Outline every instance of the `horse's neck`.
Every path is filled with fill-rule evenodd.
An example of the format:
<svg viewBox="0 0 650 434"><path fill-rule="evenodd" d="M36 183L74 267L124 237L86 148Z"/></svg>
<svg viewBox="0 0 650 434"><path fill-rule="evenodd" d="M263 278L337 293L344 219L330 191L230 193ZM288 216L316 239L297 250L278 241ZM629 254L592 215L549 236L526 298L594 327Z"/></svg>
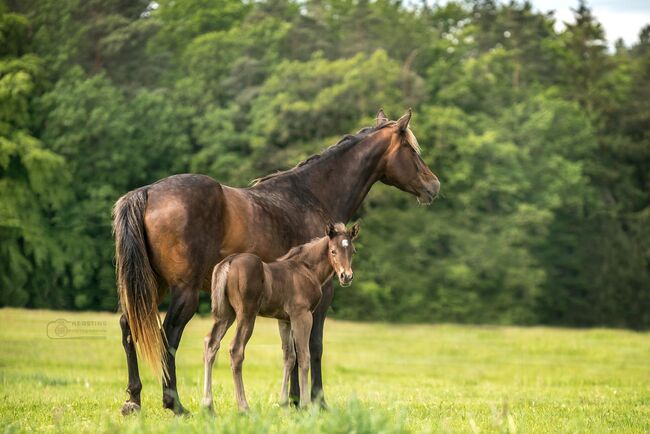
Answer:
<svg viewBox="0 0 650 434"><path fill-rule="evenodd" d="M302 171L301 175L306 186L325 208L334 222L347 222L362 203L373 184L381 178L383 171L381 166L388 144L386 140L374 140L370 138L343 151L339 154L316 160Z"/></svg>

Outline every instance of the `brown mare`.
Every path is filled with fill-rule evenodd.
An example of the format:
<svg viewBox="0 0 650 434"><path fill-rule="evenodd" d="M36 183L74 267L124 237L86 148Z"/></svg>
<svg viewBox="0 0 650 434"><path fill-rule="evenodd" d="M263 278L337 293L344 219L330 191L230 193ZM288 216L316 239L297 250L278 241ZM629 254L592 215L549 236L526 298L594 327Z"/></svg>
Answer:
<svg viewBox="0 0 650 434"><path fill-rule="evenodd" d="M309 350L309 341L313 320L312 314L322 298L322 286L336 274L342 286L349 286L353 276L351 265L354 248L352 242L358 234L359 226L355 225L348 231L343 223L327 225L325 236L293 248L285 255L274 262L265 263L257 256L249 253L235 254L226 258L214 268L212 276L212 311L214 322L211 332L206 336L204 356L205 368L203 405L212 411L212 367L222 339L236 318L237 322L236 332L230 347L231 365L235 387L236 399L240 410L248 410L242 376L245 347L252 334L256 315L278 319L284 357L284 370L280 401L281 405L287 404L289 397L288 385L290 373L297 360L299 369L299 381L303 386L300 392L300 407L310 404L310 395L307 388L310 359Z"/></svg>
<svg viewBox="0 0 650 434"><path fill-rule="evenodd" d="M397 121L389 121L380 109L376 126L362 129L358 134L346 137L319 155L312 156L292 169L261 178L251 188L234 188L222 185L207 176L188 174L172 176L130 192L119 199L115 205L113 226L116 243L117 283L123 314L120 321L128 369L128 398L121 411L126 414L140 408L141 385L135 347L136 342L141 354L157 372L163 371L163 406L179 414L185 412L177 395L175 357L184 327L197 310L200 289L209 291L211 271L218 262L233 253L254 253L265 261L273 261L294 246L302 244L320 235L327 222L347 222L358 208L375 182L380 181L415 195L420 203L430 204L438 193L441 184L420 157L417 140L409 128L410 110ZM314 322L310 339L312 398L322 396L321 359L324 320L333 296L332 284L328 282L324 286L322 299L314 314ZM168 289L172 297L160 332L160 319L157 306ZM291 380L291 395L299 396L298 371L294 369Z"/></svg>

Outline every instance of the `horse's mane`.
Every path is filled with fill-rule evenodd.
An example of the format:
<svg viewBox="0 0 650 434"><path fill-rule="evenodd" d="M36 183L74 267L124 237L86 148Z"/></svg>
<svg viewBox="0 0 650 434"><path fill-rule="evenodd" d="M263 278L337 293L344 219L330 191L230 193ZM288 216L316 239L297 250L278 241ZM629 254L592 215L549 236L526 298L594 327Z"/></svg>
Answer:
<svg viewBox="0 0 650 434"><path fill-rule="evenodd" d="M349 134L344 136L336 143L319 154L315 154L300 162L292 168L282 171L278 171L274 173L258 178L252 180L250 185L255 186L269 180L285 174L291 173L302 167L306 166L315 161L348 149L354 146L360 142L365 138L376 131L396 124L396 121L388 121L374 127L366 127L360 130L354 135ZM409 128L404 135L406 141L419 155L420 149L417 140Z"/></svg>

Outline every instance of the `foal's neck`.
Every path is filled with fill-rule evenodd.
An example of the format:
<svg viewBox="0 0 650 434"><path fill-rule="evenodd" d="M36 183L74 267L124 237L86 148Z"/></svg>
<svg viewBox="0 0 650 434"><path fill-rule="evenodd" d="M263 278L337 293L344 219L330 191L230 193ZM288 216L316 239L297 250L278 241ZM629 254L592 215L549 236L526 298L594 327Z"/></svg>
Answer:
<svg viewBox="0 0 650 434"><path fill-rule="evenodd" d="M314 273L319 282L322 284L330 277L334 270L330 262L328 254L329 238L326 236L308 243L305 247L295 258L305 263Z"/></svg>

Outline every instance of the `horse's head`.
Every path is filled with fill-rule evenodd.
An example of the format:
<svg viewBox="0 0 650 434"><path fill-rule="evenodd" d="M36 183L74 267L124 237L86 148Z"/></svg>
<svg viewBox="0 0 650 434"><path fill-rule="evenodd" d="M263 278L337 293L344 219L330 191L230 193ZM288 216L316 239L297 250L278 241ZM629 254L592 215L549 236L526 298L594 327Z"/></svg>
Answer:
<svg viewBox="0 0 650 434"><path fill-rule="evenodd" d="M327 235L329 239L328 252L329 261L332 266L341 286L349 286L353 278L352 263L352 258L355 251L353 241L357 236L359 232L359 223L354 224L348 231L343 223L338 223L334 224L330 223L327 227Z"/></svg>
<svg viewBox="0 0 650 434"><path fill-rule="evenodd" d="M383 183L394 186L417 197L418 201L423 204L430 204L437 196L440 189L440 183L437 177L424 162L420 155L420 149L416 138L409 126L412 113L410 109L396 122L389 121L381 109L377 116L377 126L389 123L385 128L390 130L390 143L386 155L384 175L381 179Z"/></svg>

